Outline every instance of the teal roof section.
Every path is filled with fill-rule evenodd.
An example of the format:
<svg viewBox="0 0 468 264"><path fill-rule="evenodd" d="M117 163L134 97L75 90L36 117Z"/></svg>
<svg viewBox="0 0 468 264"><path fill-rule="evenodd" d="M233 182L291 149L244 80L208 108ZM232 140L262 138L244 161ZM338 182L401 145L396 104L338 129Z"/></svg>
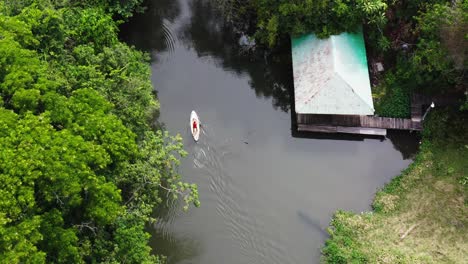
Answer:
<svg viewBox="0 0 468 264"><path fill-rule="evenodd" d="M334 35L326 39L319 39L313 34L304 35L296 38L292 38L292 52L295 99L295 109L298 114L326 114L349 115L373 115L374 111L367 63L366 52L361 28L357 33L343 33L339 35Z"/></svg>

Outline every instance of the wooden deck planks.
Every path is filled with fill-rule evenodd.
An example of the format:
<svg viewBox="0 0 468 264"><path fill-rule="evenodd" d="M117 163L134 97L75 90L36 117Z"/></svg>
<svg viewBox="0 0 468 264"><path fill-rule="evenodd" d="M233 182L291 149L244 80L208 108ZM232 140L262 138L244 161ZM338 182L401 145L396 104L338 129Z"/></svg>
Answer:
<svg viewBox="0 0 468 264"><path fill-rule="evenodd" d="M422 130L422 123L423 107L431 102L430 98L416 94L412 96L411 109L411 119L401 118L392 118L372 116L342 115L299 114L296 114L298 127L298 131L306 131L332 133L347 133L356 134L379 135L386 135L386 129L401 130L414 130L418 131Z"/></svg>
<svg viewBox="0 0 468 264"><path fill-rule="evenodd" d="M413 127L413 123L411 119L395 118L376 117L374 116L360 116L360 125L363 127L381 128L390 129L413 130L418 130Z"/></svg>
<svg viewBox="0 0 468 264"><path fill-rule="evenodd" d="M371 128L353 127L336 126L314 125L309 125L299 124L298 127L298 131L318 132L321 133L340 133L355 134L374 135L385 136L386 134L386 129Z"/></svg>
<svg viewBox="0 0 468 264"><path fill-rule="evenodd" d="M388 129L407 130L421 130L420 122L409 119L397 118L390 118L371 116L350 116L328 115L297 114L297 120L298 124L306 125L325 126L336 126L351 127L374 128Z"/></svg>

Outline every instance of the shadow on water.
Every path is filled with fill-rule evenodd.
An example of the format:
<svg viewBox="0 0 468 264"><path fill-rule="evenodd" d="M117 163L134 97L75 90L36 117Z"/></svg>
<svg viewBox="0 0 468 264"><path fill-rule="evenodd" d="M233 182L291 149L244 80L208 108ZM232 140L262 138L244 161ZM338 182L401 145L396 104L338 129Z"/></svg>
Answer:
<svg viewBox="0 0 468 264"><path fill-rule="evenodd" d="M317 232L324 238L328 237L328 234L318 221L308 215L303 211L300 210L296 212L298 216L301 221L306 224L312 229Z"/></svg>
<svg viewBox="0 0 468 264"><path fill-rule="evenodd" d="M155 50L159 52L166 51L166 50L173 51L176 39L168 24L176 18L177 18L180 12L180 7L177 1L173 0L160 0L156 1L145 1L145 13L135 14L128 23L122 24L120 27L120 38L130 45L136 46L137 48L146 52L151 52Z"/></svg>
<svg viewBox="0 0 468 264"><path fill-rule="evenodd" d="M386 137L374 135L365 135L343 134L322 133L298 131L296 126L292 125L291 130L291 136L295 138L300 138L330 140L358 141L363 141L366 139L377 139L382 142L387 139L391 140L394 149L400 152L404 160L413 159L417 153L419 149L419 142L420 136L418 132L388 130Z"/></svg>
<svg viewBox="0 0 468 264"><path fill-rule="evenodd" d="M421 136L418 132L403 131L389 130L387 133L387 137L392 143L394 148L402 154L403 159L407 160L408 159L413 159L419 149L419 144Z"/></svg>
<svg viewBox="0 0 468 264"><path fill-rule="evenodd" d="M176 237L173 233L169 232L164 232L165 228L155 228L156 232L152 232L153 234L151 237L149 242L153 250L157 249L157 252L153 252L167 257L168 263L186 263L186 261L191 260L196 256L199 255L202 250L201 246L197 239L192 237Z"/></svg>
<svg viewBox="0 0 468 264"><path fill-rule="evenodd" d="M204 57L209 56L216 59L215 63L225 69L240 75L247 74L250 78L250 86L254 90L257 97L273 98L272 103L275 109L279 109L285 112L289 111L290 105L292 86L292 67L291 56L289 53L290 47L284 47L282 52L268 57L263 51L243 51L237 43L237 37L226 26L220 18L221 14L211 6L210 1L202 1L193 1L190 3L193 14L191 18L191 22L186 24L182 30L182 40L184 44L194 49L199 57Z"/></svg>
<svg viewBox="0 0 468 264"><path fill-rule="evenodd" d="M153 224L147 224L146 229L147 232L151 233L151 236L149 240L149 244L152 248L153 254L161 255L167 257L167 263L192 263L188 261L199 255L202 250L201 244L199 242L200 240L194 237L178 236L173 232L169 231L167 226L172 224L174 219L180 214L183 214L180 199L174 201L172 198L163 195L162 199L163 199L162 203L153 210L153 215L157 220L157 222Z"/></svg>

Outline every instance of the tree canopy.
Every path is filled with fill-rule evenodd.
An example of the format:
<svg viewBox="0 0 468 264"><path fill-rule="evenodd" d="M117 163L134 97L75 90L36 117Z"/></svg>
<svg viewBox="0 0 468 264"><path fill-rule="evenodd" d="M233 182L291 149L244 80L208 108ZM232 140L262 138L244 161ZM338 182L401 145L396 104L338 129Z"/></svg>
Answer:
<svg viewBox="0 0 468 264"><path fill-rule="evenodd" d="M242 0L217 0L221 7L225 12L229 21L242 30L249 31L253 30L244 26L255 25L253 32L255 32L255 37L263 43L274 46L287 35L294 35L313 32L322 37L326 37L333 34L337 34L346 31L353 31L365 21L380 28L385 24L386 20L385 13L387 6L386 0L363 0L305 1L297 0L293 1L283 0L256 0L252 1Z"/></svg>
<svg viewBox="0 0 468 264"><path fill-rule="evenodd" d="M152 211L167 194L183 198L186 210L190 204L199 205L196 185L182 182L177 172L178 158L185 155L180 137L171 137L167 132L155 131L150 124L150 120L158 110L159 105L153 94L147 56L117 40L117 23L112 16L128 17L141 1L31 1L0 1L0 146L0 263L86 263L91 262L124 263L151 263L163 261L163 257L153 256L148 245L149 234L144 231L144 224L151 220Z"/></svg>

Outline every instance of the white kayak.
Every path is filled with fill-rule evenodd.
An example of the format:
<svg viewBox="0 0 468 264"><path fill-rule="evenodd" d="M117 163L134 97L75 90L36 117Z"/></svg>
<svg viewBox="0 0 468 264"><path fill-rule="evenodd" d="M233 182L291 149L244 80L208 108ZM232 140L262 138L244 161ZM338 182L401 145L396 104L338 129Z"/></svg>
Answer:
<svg viewBox="0 0 468 264"><path fill-rule="evenodd" d="M194 111L192 111L190 117L190 126L189 126L193 137L195 141L197 141L199 140L200 132L200 121L196 112ZM196 127L195 129L194 126ZM195 125L193 124L195 123Z"/></svg>

